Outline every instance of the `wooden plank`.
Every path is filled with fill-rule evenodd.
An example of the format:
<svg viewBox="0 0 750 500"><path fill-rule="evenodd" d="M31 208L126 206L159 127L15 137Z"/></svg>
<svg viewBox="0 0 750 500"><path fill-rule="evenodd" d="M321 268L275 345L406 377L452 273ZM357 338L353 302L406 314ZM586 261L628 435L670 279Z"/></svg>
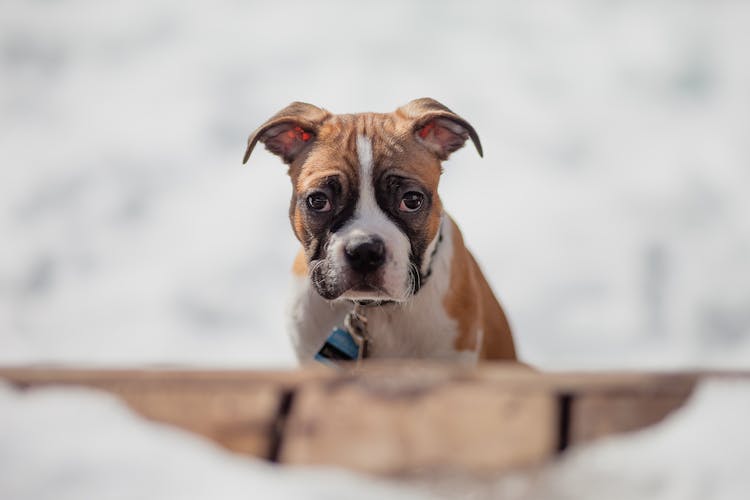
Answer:
<svg viewBox="0 0 750 500"><path fill-rule="evenodd" d="M220 385L184 386L173 384L147 386L139 385L120 386L113 392L120 397L134 410L149 419L177 426L209 438L233 451L265 458L271 457L275 424L283 393L274 386L226 387Z"/></svg>
<svg viewBox="0 0 750 500"><path fill-rule="evenodd" d="M354 381L306 386L296 394L285 430L280 457L282 462L291 464L337 465L365 472L385 474L410 474L444 470L462 470L477 473L492 473L505 469L538 464L554 454L557 436L555 400L546 392L533 392L523 394L506 394L485 383L447 382L417 389L395 385L374 390Z"/></svg>
<svg viewBox="0 0 750 500"><path fill-rule="evenodd" d="M171 383L186 384L221 384L226 385L269 384L291 389L301 382L329 379L339 374L322 365L313 365L300 370L230 370L178 369L166 367L141 367L136 369L128 368L79 368L41 365L35 366L0 367L0 378L18 386L58 385L67 384L102 387L106 389L120 383L132 384L136 383L151 384Z"/></svg>
<svg viewBox="0 0 750 500"><path fill-rule="evenodd" d="M364 364L360 369L339 371L317 366L291 371L210 370L204 371L165 369L129 370L68 369L56 367L0 368L0 377L22 389L53 385L81 385L108 391L119 396L143 416L202 434L235 451L294 464L330 464L383 474L420 474L443 470L483 474L538 464L568 446L653 424L684 403L698 380L714 373L543 373L513 365L485 364L475 368L434 362L394 361ZM722 375L749 377L748 372Z"/></svg>
<svg viewBox="0 0 750 500"><path fill-rule="evenodd" d="M568 428L560 430L565 436L565 443L561 443L563 447L578 445L603 437L641 429L657 423L684 404L702 375L695 373L636 373L571 374L571 373L547 377L554 388L561 396L568 398L569 414L563 417Z"/></svg>
<svg viewBox="0 0 750 500"><path fill-rule="evenodd" d="M654 424L662 420L671 413L681 407L690 396L692 390L688 389L682 392L664 392L584 394L578 396L572 403L569 432L571 445L580 444L610 435L637 430Z"/></svg>

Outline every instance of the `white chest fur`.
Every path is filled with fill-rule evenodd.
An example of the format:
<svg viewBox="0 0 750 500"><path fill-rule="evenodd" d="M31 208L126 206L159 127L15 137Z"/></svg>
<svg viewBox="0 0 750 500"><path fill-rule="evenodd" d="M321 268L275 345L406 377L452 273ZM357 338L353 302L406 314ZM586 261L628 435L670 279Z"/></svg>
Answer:
<svg viewBox="0 0 750 500"><path fill-rule="evenodd" d="M446 313L443 303L450 284L451 266L453 251L452 224L444 220L443 229L443 239L432 260L432 272L429 279L415 296L405 303L365 308L370 339L370 358L422 358L445 359L475 363L479 354L475 351L460 351L455 348L455 341L458 334L457 322ZM346 314L353 308L349 301L328 301L319 296L307 277L295 277L289 319L289 331L300 363L310 362L323 344L333 328L343 326Z"/></svg>

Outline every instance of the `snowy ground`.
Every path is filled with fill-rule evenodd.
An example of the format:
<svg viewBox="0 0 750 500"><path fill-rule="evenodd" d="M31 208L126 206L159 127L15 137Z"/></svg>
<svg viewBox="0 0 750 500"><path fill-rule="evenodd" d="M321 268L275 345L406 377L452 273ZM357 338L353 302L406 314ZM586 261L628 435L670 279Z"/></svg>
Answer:
<svg viewBox="0 0 750 500"><path fill-rule="evenodd" d="M246 168L240 166L246 135L291 100L307 100L337 112L391 110L417 96L433 95L469 119L479 132L487 153L482 161L469 147L447 163L441 193L510 314L523 356L545 368L748 366L750 354L750 140L749 4L742 2L424 2L285 2L85 1L3 1L0 19L0 236L0 362L65 361L96 363L191 363L240 366L289 365L294 361L283 331L284 296L295 244L286 216L290 189L281 163L261 150Z"/></svg>

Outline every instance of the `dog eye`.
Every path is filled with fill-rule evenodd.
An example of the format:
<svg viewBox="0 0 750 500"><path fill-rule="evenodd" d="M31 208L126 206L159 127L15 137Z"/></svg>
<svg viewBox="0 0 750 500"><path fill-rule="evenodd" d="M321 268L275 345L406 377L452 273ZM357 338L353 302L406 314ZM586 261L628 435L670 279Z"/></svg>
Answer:
<svg viewBox="0 0 750 500"><path fill-rule="evenodd" d="M330 201L324 193L320 192L317 192L312 194L307 197L307 204L310 209L316 212L327 212L331 210L332 206Z"/></svg>
<svg viewBox="0 0 750 500"><path fill-rule="evenodd" d="M407 212L414 212L418 210L422 206L424 198L424 194L414 191L410 191L405 194L402 199L399 208L400 211Z"/></svg>

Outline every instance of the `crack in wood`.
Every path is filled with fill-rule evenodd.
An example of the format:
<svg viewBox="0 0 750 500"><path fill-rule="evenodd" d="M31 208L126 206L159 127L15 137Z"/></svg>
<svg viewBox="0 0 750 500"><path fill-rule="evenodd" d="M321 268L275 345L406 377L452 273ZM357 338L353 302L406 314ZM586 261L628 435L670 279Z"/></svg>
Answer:
<svg viewBox="0 0 750 500"><path fill-rule="evenodd" d="M562 453L570 446L571 416L572 406L574 397L571 393L560 393L558 396L558 440L556 450L558 454Z"/></svg>
<svg viewBox="0 0 750 500"><path fill-rule="evenodd" d="M275 463L280 462L280 456L283 444L284 436L287 420L290 415L295 396L295 390L284 390L280 399L279 407L273 422L270 439L268 460Z"/></svg>

